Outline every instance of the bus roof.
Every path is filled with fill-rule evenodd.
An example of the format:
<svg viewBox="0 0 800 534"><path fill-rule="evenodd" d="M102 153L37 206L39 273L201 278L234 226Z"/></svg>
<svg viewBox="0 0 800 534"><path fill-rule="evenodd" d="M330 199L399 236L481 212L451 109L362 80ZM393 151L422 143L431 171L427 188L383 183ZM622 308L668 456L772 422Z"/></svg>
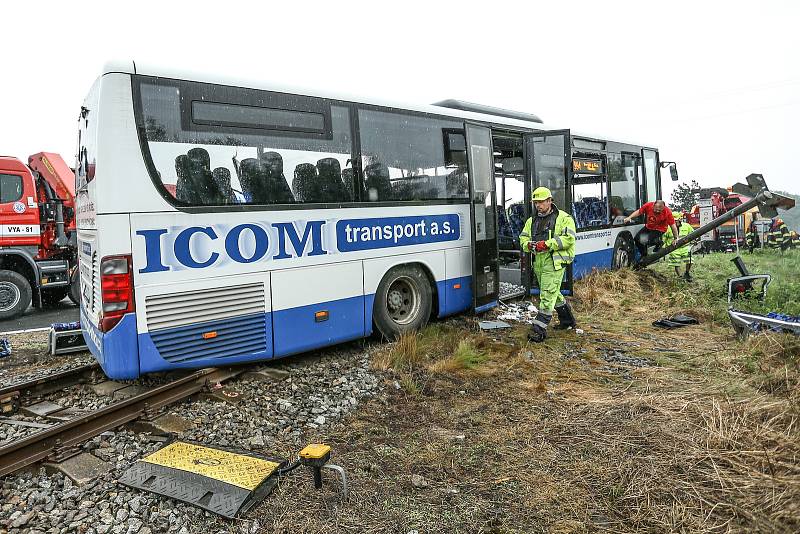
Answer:
<svg viewBox="0 0 800 534"><path fill-rule="evenodd" d="M296 86L291 86L259 80L172 68L148 64L137 63L132 60L108 61L103 68L103 75L115 72L183 80L270 91L336 100L432 114L535 130L557 130L569 128L544 124L540 121L515 119L507 116L469 111L436 105L400 103L352 94L336 93ZM653 148L655 145L639 144L571 130L571 135L576 136ZM491 106L473 105L490 111ZM539 119L536 115L530 114L532 118Z"/></svg>

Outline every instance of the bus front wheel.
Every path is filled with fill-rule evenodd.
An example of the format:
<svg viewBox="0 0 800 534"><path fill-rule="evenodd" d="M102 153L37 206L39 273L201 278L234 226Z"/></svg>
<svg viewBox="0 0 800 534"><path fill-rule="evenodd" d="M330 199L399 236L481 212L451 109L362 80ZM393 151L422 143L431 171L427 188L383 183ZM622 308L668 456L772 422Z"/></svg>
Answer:
<svg viewBox="0 0 800 534"><path fill-rule="evenodd" d="M404 333L416 331L422 328L426 325L432 309L432 289L427 276L420 268L412 265L401 265L393 268L384 276L379 285L376 293L373 310L373 319L376 326L383 336L389 339L395 339Z"/></svg>
<svg viewBox="0 0 800 534"><path fill-rule="evenodd" d="M631 266L634 258L634 249L631 240L623 236L618 236L616 240L613 252L612 267L614 270Z"/></svg>

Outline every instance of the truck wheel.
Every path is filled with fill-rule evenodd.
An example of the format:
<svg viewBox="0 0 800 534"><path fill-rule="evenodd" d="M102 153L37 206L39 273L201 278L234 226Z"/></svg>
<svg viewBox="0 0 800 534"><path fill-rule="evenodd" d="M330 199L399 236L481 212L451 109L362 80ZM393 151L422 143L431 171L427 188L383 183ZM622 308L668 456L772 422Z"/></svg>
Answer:
<svg viewBox="0 0 800 534"><path fill-rule="evenodd" d="M629 239L622 236L618 236L614 247L612 261L612 269L618 269L628 267L632 264L634 257L633 247Z"/></svg>
<svg viewBox="0 0 800 534"><path fill-rule="evenodd" d="M373 309L373 319L379 331L388 339L396 339L403 333L417 331L426 325L430 316L432 307L432 291L430 283L425 273L418 267L410 265L403 265L392 268L382 279L377 289Z"/></svg>
<svg viewBox="0 0 800 534"><path fill-rule="evenodd" d="M31 304L32 293L30 284L26 278L17 272L5 270L0 270L0 320L15 318L23 314Z"/></svg>
<svg viewBox="0 0 800 534"><path fill-rule="evenodd" d="M73 273L71 278L71 282L68 295L71 301L76 305L80 305L80 285L79 272L77 268Z"/></svg>
<svg viewBox="0 0 800 534"><path fill-rule="evenodd" d="M69 286L66 286L49 289L42 289L41 300L42 298L42 305L46 307L54 307L66 297L69 292Z"/></svg>

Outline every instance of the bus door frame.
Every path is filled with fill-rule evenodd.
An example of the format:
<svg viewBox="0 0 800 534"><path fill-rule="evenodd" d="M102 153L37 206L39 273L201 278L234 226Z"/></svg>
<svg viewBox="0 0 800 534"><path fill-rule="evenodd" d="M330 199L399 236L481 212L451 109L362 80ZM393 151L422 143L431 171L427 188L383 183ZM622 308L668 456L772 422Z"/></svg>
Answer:
<svg viewBox="0 0 800 534"><path fill-rule="evenodd" d="M497 206L495 189L493 148L491 128L481 124L465 121L465 135L467 148L470 200L470 218L472 222L470 230L472 262L472 284L473 308L476 313L481 313L497 306L499 302L499 253L497 231ZM476 179L479 175L475 168L480 162L477 154L484 151L488 170L488 184L476 186ZM489 199L491 206L487 211L485 202ZM488 148L484 143L488 137ZM490 190L483 190L487 185Z"/></svg>
<svg viewBox="0 0 800 534"><path fill-rule="evenodd" d="M570 207L572 194L571 188L572 176L571 134L569 129L561 130L544 130L524 134L523 138L524 164L524 170L526 179L523 185L526 221L533 215L532 196L532 191L540 185L537 180L536 157L536 140L544 137L563 136L564 142L563 148L564 160L564 200L565 206L556 206L561 210L566 210L568 214L572 215ZM531 255L523 250L521 265L521 279L528 295L539 295L539 289L532 268ZM570 263L567 267L561 288L562 295L573 295L573 267Z"/></svg>

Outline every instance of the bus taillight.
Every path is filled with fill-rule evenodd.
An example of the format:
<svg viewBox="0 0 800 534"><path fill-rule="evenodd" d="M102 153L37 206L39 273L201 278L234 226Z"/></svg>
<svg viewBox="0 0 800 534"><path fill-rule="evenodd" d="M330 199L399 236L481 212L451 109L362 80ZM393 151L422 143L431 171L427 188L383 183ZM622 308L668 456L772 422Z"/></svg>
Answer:
<svg viewBox="0 0 800 534"><path fill-rule="evenodd" d="M120 256L110 256L102 259L100 267L102 298L102 313L99 327L102 332L108 332L121 320L124 315L135 311L132 274L132 258L129 254Z"/></svg>

